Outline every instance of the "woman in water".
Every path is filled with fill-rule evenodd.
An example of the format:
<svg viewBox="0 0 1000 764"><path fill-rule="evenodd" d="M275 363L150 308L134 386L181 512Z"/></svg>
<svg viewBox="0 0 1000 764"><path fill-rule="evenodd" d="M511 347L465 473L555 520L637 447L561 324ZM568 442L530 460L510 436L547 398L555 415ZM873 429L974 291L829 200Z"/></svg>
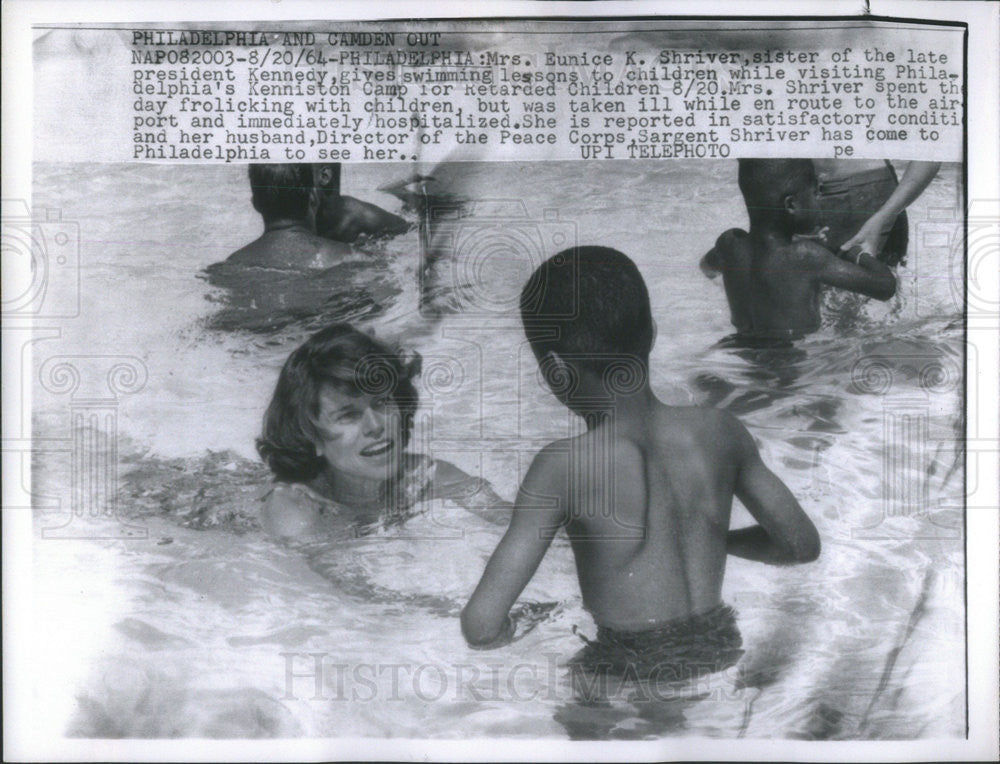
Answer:
<svg viewBox="0 0 1000 764"><path fill-rule="evenodd" d="M510 504L498 498L487 482L469 476L451 464L406 451L419 398L412 380L419 372L419 355L408 359L373 338L344 323L322 329L291 354L283 366L256 447L276 480L263 499L262 523L266 531L279 537L300 537L368 529L405 520L416 502L433 499L450 499L492 522L507 522Z"/></svg>
<svg viewBox="0 0 1000 764"><path fill-rule="evenodd" d="M924 190L935 176L940 166L937 162L911 161L902 179L898 183L894 167L886 160L869 160L817 159L813 162L819 182L818 198L827 224L825 245L834 250L850 250L857 246L860 252L876 257L891 267L904 262L908 244L908 224L905 210Z"/></svg>

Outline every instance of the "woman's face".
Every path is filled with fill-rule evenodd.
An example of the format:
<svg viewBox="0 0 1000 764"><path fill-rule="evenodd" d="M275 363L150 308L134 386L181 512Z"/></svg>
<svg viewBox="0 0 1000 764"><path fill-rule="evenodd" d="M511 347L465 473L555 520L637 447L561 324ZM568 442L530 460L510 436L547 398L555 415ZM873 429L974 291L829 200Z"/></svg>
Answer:
<svg viewBox="0 0 1000 764"><path fill-rule="evenodd" d="M320 392L319 403L317 454L325 458L332 470L360 477L388 480L397 475L401 464L403 443L400 410L391 396L353 395L327 384Z"/></svg>

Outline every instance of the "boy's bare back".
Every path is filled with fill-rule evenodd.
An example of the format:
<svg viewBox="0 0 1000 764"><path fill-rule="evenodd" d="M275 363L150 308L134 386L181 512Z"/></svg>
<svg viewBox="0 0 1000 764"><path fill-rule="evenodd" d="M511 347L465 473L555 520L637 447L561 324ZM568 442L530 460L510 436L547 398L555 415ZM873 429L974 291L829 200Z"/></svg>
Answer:
<svg viewBox="0 0 1000 764"><path fill-rule="evenodd" d="M784 159L740 159L739 164L739 184L750 220L750 232L732 228L722 234L701 262L702 270L710 277L722 272L733 323L740 335L770 339L795 339L820 328L819 294L822 287L833 287L884 300L891 298L896 290L895 278L886 265L870 255L838 251L837 255L819 243L824 223L814 166L810 160Z"/></svg>
<svg viewBox="0 0 1000 764"><path fill-rule="evenodd" d="M573 545L584 603L599 624L620 630L634 630L704 612L719 604L726 557L726 544L734 487L741 461L737 424L728 414L709 409L668 407L656 401L647 419L635 428L604 424L570 442L572 464L601 464L604 469L570 470L567 531Z"/></svg>
<svg viewBox="0 0 1000 764"><path fill-rule="evenodd" d="M536 269L522 291L521 307L526 333L547 384L559 400L587 423L585 434L551 443L536 455L521 484L509 525L462 614L462 631L471 645L492 648L516 637L510 609L534 574L558 529L565 528L573 546L583 602L600 627L623 633L644 633L697 616L731 621L733 616L718 609L727 554L777 564L810 561L820 553L818 532L785 485L762 464L752 438L733 416L717 410L667 406L657 399L649 384L649 353L656 335L647 290L635 264L621 252L604 247L578 247L556 254ZM728 530L733 496L737 496L758 524L744 529Z"/></svg>
<svg viewBox="0 0 1000 764"><path fill-rule="evenodd" d="M349 245L323 238L309 231L304 224L275 230L267 230L257 239L232 254L226 261L226 265L247 268L256 268L305 271L329 268L342 262L346 256L357 253Z"/></svg>
<svg viewBox="0 0 1000 764"><path fill-rule="evenodd" d="M739 229L730 229L720 236L714 248L704 257L703 268L722 272L733 323L739 333L756 337L791 338L815 331L821 326L819 298L822 287L827 286L844 289L880 299L889 299L895 293L895 281L888 269L876 261L865 267L838 257L821 245L804 237L786 237L770 231L748 233Z"/></svg>
<svg viewBox="0 0 1000 764"><path fill-rule="evenodd" d="M558 529L565 526L573 547L584 604L599 625L623 631L646 630L707 611L719 604L727 553L773 564L809 562L820 553L817 531L784 483L762 463L752 437L733 416L720 410L666 406L650 395L650 404L574 438L554 442L538 453L521 485L510 524L463 615L463 627L471 643L487 642L501 630L502 620L533 575ZM759 525L734 531L728 529L733 496L738 497Z"/></svg>

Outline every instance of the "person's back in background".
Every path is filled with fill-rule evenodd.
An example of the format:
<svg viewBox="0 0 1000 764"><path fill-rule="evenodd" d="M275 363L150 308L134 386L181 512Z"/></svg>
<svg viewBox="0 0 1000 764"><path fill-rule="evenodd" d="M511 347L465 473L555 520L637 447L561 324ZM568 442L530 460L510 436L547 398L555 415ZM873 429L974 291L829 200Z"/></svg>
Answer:
<svg viewBox="0 0 1000 764"><path fill-rule="evenodd" d="M314 227L318 235L334 241L353 243L361 236L373 237L394 236L407 231L410 226L405 219L370 203L341 194L341 163L317 163L312 166L315 191L314 208Z"/></svg>
<svg viewBox="0 0 1000 764"><path fill-rule="evenodd" d="M745 201L750 221L750 232L732 228L719 237L715 246L701 261L702 270L710 277L722 273L733 324L741 337L756 340L790 340L817 330L821 323L819 298L822 287L833 287L887 301L895 294L896 280L888 267L871 255L856 251L834 253L817 241L823 215L817 195L817 179L812 161L792 159L740 159L739 164L739 185Z"/></svg>
<svg viewBox="0 0 1000 764"><path fill-rule="evenodd" d="M260 237L233 253L225 262L226 267L265 268L280 270L306 270L327 268L338 263L354 250L347 245L331 241L314 233L310 221L310 205L313 194L313 173L309 164L254 164L249 166L248 174L252 193L252 204L263 219L264 230ZM209 273L219 269L217 264L208 269Z"/></svg>

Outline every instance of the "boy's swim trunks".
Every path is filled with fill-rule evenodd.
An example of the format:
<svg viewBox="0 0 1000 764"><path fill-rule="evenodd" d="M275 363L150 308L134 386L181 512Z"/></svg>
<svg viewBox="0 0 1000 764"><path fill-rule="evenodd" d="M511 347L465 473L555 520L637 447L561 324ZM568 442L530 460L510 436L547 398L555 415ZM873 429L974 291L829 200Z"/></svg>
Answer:
<svg viewBox="0 0 1000 764"><path fill-rule="evenodd" d="M591 641L569 662L572 669L623 676L640 681L680 681L724 670L734 665L743 654L741 636L736 623L736 612L728 605L719 605L712 610L647 630L626 632L599 626L596 641Z"/></svg>
<svg viewBox="0 0 1000 764"><path fill-rule="evenodd" d="M846 241L856 234L863 224L880 209L898 185L896 174L891 166L887 163L882 167L820 182L818 196L824 215L823 224L829 226L826 243L829 248L835 251ZM902 212L898 215L891 228L882 233L877 258L892 267L904 261L908 243L908 225L906 213Z"/></svg>

